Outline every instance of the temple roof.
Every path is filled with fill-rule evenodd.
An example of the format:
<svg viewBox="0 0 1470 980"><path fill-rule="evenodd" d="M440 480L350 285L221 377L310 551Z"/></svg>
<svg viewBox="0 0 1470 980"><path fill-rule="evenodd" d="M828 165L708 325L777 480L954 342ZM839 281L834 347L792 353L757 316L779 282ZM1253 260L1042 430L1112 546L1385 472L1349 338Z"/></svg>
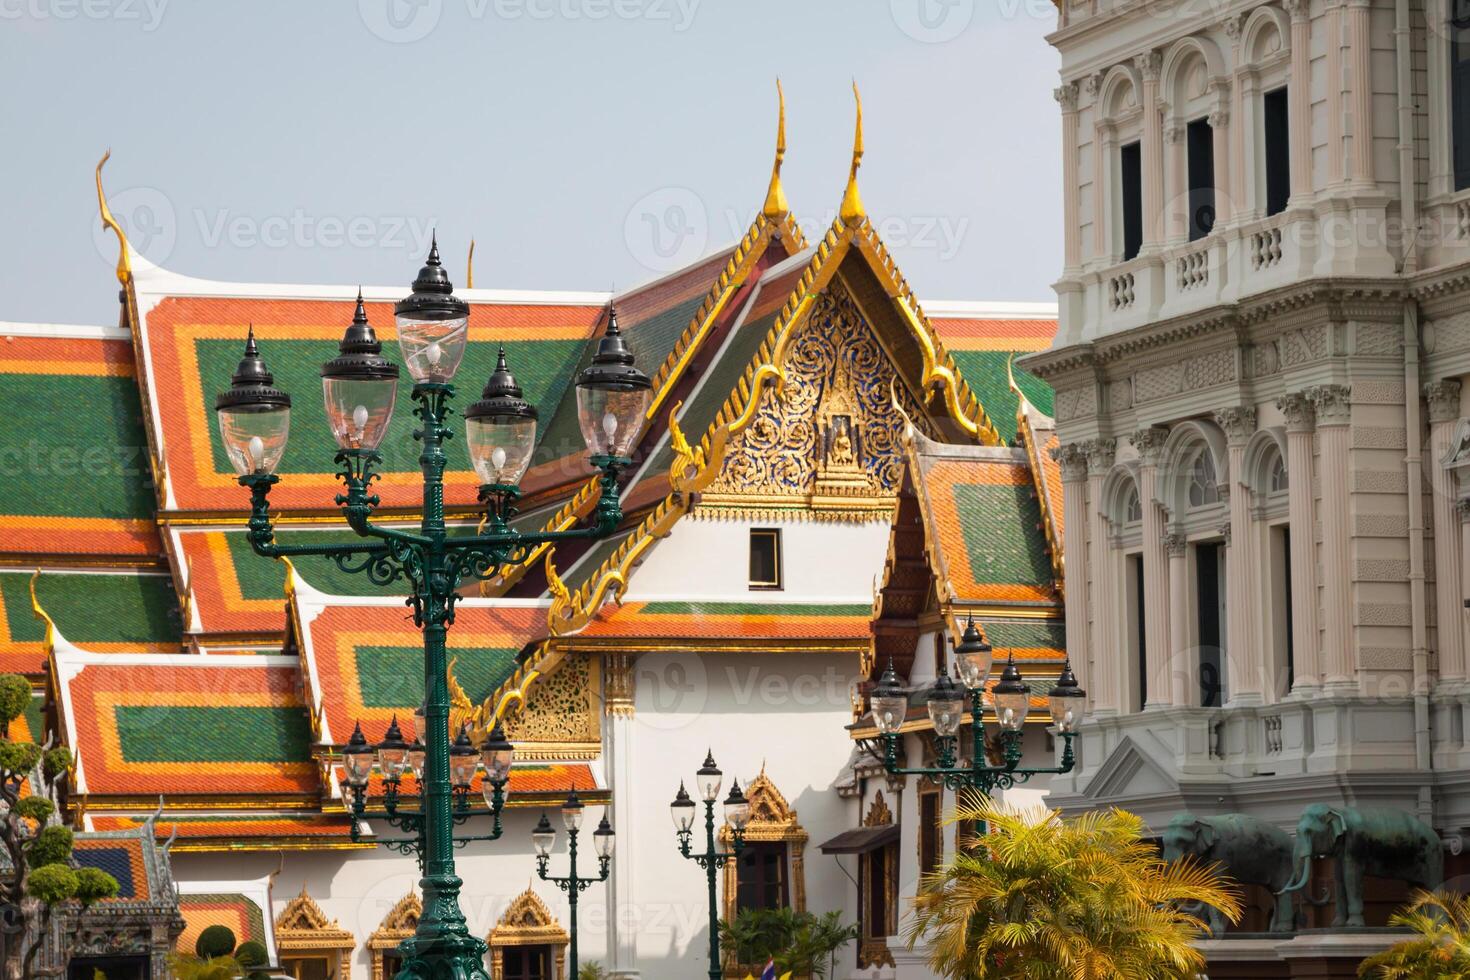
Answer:
<svg viewBox="0 0 1470 980"><path fill-rule="evenodd" d="M561 642L569 648L595 647L600 640L625 650L646 644L649 649L666 648L673 639L683 648L693 643L701 647L724 644L738 646L753 642L765 650L782 641L793 641L805 652L828 648L846 650L867 647L872 603L868 597L850 602L763 601L754 597L749 601L641 601L606 607L579 633Z"/></svg>
<svg viewBox="0 0 1470 980"><path fill-rule="evenodd" d="M184 882L177 883L179 910L185 921L185 928L175 942L174 950L192 956L199 934L210 925L224 925L233 932L238 943L254 941L264 944L274 962L276 950L271 894L272 876L243 881Z"/></svg>
<svg viewBox="0 0 1470 980"><path fill-rule="evenodd" d="M179 607L169 576L161 571L48 572L0 572L0 670L39 678L46 673L46 624L32 609L32 581L43 609L78 647L99 652L179 652Z"/></svg>

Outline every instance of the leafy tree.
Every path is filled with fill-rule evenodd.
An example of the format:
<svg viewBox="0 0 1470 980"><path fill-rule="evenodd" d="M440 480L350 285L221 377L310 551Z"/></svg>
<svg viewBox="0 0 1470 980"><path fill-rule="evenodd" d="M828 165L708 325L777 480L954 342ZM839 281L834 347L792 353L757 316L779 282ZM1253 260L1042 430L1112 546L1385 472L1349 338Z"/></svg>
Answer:
<svg viewBox="0 0 1470 980"><path fill-rule="evenodd" d="M6 945L5 973L11 980L30 975L33 960L43 945L55 911L66 906L86 907L117 894L119 884L113 877L97 869L73 867L73 832L63 824L57 803L59 784L71 767L71 754L65 749L16 740L11 735L11 724L22 716L32 697L29 682L17 674L0 675L0 842L9 866L0 876L0 903L22 928L19 941Z"/></svg>
<svg viewBox="0 0 1470 980"><path fill-rule="evenodd" d="M1188 859L1167 865L1141 836L1144 826L1138 816L1119 810L1092 812L1071 820L1044 808L1013 812L973 792L961 797L953 821L983 821L989 831L975 839L974 846L922 880L906 935L910 949L923 940L930 943L928 965L949 980L1111 980L1192 980L1206 968L1204 958L1190 943L1205 934L1205 922L1180 908L1183 903L1202 902L1218 909L1234 923L1242 914L1238 889L1218 877L1217 870Z"/></svg>
<svg viewBox="0 0 1470 980"><path fill-rule="evenodd" d="M206 959L190 955L174 953L169 956L170 974L176 980L238 980L244 972L242 965L232 956L226 955Z"/></svg>
<svg viewBox="0 0 1470 980"><path fill-rule="evenodd" d="M801 976L827 977L834 967L837 950L857 937L856 926L841 924L841 912L830 912L821 917L809 912L798 913L786 908L740 910L733 921L721 921L721 945L736 963L762 967L769 959L774 960L777 970Z"/></svg>
<svg viewBox="0 0 1470 980"><path fill-rule="evenodd" d="M195 943L195 953L202 959L209 959L230 955L236 949L236 935L226 926L218 924L209 926L202 930Z"/></svg>
<svg viewBox="0 0 1470 980"><path fill-rule="evenodd" d="M1419 891L1412 896L1410 904L1396 912L1389 920L1389 925L1407 927L1415 934L1382 952L1369 957L1360 964L1358 972L1361 978L1377 980L1470 980L1470 897L1448 892Z"/></svg>
<svg viewBox="0 0 1470 980"><path fill-rule="evenodd" d="M598 961L592 961L580 966L576 980L606 980L607 976L606 971Z"/></svg>

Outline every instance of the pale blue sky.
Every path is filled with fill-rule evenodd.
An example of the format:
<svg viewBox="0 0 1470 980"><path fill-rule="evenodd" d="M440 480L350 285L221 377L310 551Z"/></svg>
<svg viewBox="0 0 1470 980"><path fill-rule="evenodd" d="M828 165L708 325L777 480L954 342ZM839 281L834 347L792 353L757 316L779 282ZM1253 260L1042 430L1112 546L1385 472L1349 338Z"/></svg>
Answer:
<svg viewBox="0 0 1470 980"><path fill-rule="evenodd" d="M867 207L921 298L1047 301L1061 265L1059 115L1052 97L1058 60L1043 38L1054 24L1050 0L380 0L214 3L180 0L0 0L0 320L114 322L113 246L97 233L91 169L109 146L106 187L138 248L175 272L223 280L407 284L420 262L425 229L434 224L458 284L469 237L476 237L476 286L539 289L622 289L739 236L763 198L773 148L778 74L787 96L789 149L784 175L791 206L810 235L829 223L841 196L851 144L853 77L863 90L867 152L860 182Z"/></svg>

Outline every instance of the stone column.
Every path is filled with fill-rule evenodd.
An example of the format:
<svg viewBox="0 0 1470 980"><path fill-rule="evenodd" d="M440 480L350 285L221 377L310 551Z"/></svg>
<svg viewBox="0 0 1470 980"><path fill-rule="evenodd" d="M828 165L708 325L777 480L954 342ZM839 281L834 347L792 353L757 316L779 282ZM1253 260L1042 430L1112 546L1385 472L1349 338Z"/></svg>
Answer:
<svg viewBox="0 0 1470 980"><path fill-rule="evenodd" d="M1226 639L1225 648L1226 688L1231 705L1254 705L1264 703L1268 669L1252 628L1262 612L1254 605L1258 594L1251 588L1262 564L1255 548L1256 536L1251 532L1250 489L1245 468L1245 448L1256 428L1256 409L1240 405L1217 411L1214 418L1227 435L1229 476L1228 482L1230 518L1226 538Z"/></svg>
<svg viewBox="0 0 1470 980"><path fill-rule="evenodd" d="M1168 430L1160 425L1139 430L1130 438L1140 455L1141 463L1138 475L1140 501L1143 512L1143 552L1145 625L1147 676L1147 697L1145 708L1168 706L1172 698L1167 669L1172 644L1166 544L1165 513L1158 500L1158 464Z"/></svg>
<svg viewBox="0 0 1470 980"><path fill-rule="evenodd" d="M1116 142L1116 130L1111 124L1100 122L1094 128L1094 164L1093 199L1094 203L1092 256L1095 261L1112 261L1113 249L1109 235L1109 226L1113 219L1113 173L1111 163ZM1094 113L1102 111L1099 105Z"/></svg>
<svg viewBox="0 0 1470 980"><path fill-rule="evenodd" d="M1291 393L1277 400L1277 406L1287 420L1287 464L1292 595L1294 675L1293 693L1309 694L1321 686L1321 660L1319 653L1317 566L1315 520L1313 435L1316 418L1311 401L1305 393Z"/></svg>
<svg viewBox="0 0 1470 980"><path fill-rule="evenodd" d="M1199 705L1198 656L1191 648L1190 640L1188 599L1190 594L1188 574L1188 543L1183 533L1171 532L1164 536L1163 547L1167 557L1168 579L1168 605L1169 653L1159 681L1169 693L1169 701L1175 706L1195 706ZM1151 675L1149 682L1150 700L1152 703L1155 675Z"/></svg>
<svg viewBox="0 0 1470 980"><path fill-rule="evenodd" d="M618 832L616 859L612 863L608 892L607 925L606 929L610 975L618 980L636 980L640 975L637 942L638 905L636 834L628 832L635 827L635 794L632 749L631 745L635 724L634 691L636 660L631 654L617 654L605 660L604 686L608 696L604 727L606 738L604 753L613 796L611 820Z"/></svg>
<svg viewBox="0 0 1470 980"><path fill-rule="evenodd" d="M1308 0L1283 0L1283 5L1290 15L1290 71L1288 101L1290 157L1290 203L1294 205L1301 203L1312 194L1311 146L1311 26Z"/></svg>
<svg viewBox="0 0 1470 980"><path fill-rule="evenodd" d="M1079 214L1080 210L1080 187L1078 173L1079 133L1078 106L1079 84L1074 81L1054 89L1054 95L1062 109L1062 171L1064 206L1064 261L1066 273L1073 273L1081 266Z"/></svg>
<svg viewBox="0 0 1470 980"><path fill-rule="evenodd" d="M1090 662L1090 644L1087 595L1088 590L1087 539L1087 486L1088 466L1087 455L1082 445L1074 443L1060 446L1053 453L1061 468L1063 490L1065 603L1067 655L1084 690L1091 690L1095 673ZM1106 547L1105 541L1093 546Z"/></svg>
<svg viewBox="0 0 1470 980"><path fill-rule="evenodd" d="M1189 229L1189 202L1187 184L1187 154L1186 126L1170 120L1166 111L1162 132L1165 176L1163 227L1163 241L1168 244L1179 244L1187 240Z"/></svg>
<svg viewBox="0 0 1470 980"><path fill-rule="evenodd" d="M1247 170L1253 172L1253 167L1247 164L1246 134L1254 131L1254 112L1248 113L1247 85L1250 85L1249 94L1254 94L1254 71L1240 67L1242 63L1240 31L1246 19L1245 14L1227 17L1224 27L1231 42L1232 60L1236 67L1231 84L1222 98L1222 110L1227 99L1230 103L1229 116L1236 124L1229 129L1229 185L1217 172L1216 179L1217 188L1223 189L1228 186L1229 202L1229 214L1236 219L1242 219L1248 211L1247 204L1260 196L1250 194L1246 187Z"/></svg>
<svg viewBox="0 0 1470 980"><path fill-rule="evenodd" d="M1103 491L1106 478L1114 463L1115 442L1111 439L1092 439L1081 445L1086 456L1089 506L1087 511L1089 547L1087 556L1090 591L1088 605L1093 615L1089 636L1093 674L1089 700L1094 714L1117 714L1123 710L1122 693L1125 689L1122 682L1126 669L1121 652L1120 595L1110 541L1108 517L1103 510Z"/></svg>
<svg viewBox="0 0 1470 980"><path fill-rule="evenodd" d="M1212 151L1214 164L1216 228L1223 228L1230 222L1239 204L1231 191L1230 178L1232 174L1230 155L1231 114L1226 107L1229 96L1229 84L1221 84L1220 107L1210 113L1207 119L1212 128Z"/></svg>
<svg viewBox="0 0 1470 980"><path fill-rule="evenodd" d="M1369 0L1349 0L1346 8L1347 36L1346 47L1350 54L1348 84L1352 119L1353 163L1352 182L1364 189L1375 188L1375 172L1373 148L1373 119L1372 110L1373 88L1371 65L1372 47Z"/></svg>
<svg viewBox="0 0 1470 980"><path fill-rule="evenodd" d="M1143 79L1141 152L1143 205L1143 249L1157 248L1163 238L1164 196L1163 135L1158 102L1158 87L1162 56L1155 50L1135 57L1135 63Z"/></svg>
<svg viewBox="0 0 1470 980"><path fill-rule="evenodd" d="M1325 40L1325 65L1324 70L1326 102L1325 112L1327 128L1327 184L1339 184L1343 179L1343 124L1342 11L1341 0L1326 0L1324 24Z"/></svg>
<svg viewBox="0 0 1470 980"><path fill-rule="evenodd" d="M1350 389L1345 385L1320 385L1309 390L1317 420L1321 466L1321 525L1322 529L1323 639L1325 687L1340 693L1350 693L1357 690L1352 625L1352 585L1349 464L1351 417Z"/></svg>
<svg viewBox="0 0 1470 980"><path fill-rule="evenodd" d="M1438 678L1441 683L1460 684L1466 680L1463 587L1459 535L1452 533L1460 527L1457 512L1458 482L1454 474L1441 465L1452 449L1455 429L1460 413L1460 381L1448 379L1425 384L1423 388L1430 422L1428 464L1432 494L1432 508L1438 665Z"/></svg>

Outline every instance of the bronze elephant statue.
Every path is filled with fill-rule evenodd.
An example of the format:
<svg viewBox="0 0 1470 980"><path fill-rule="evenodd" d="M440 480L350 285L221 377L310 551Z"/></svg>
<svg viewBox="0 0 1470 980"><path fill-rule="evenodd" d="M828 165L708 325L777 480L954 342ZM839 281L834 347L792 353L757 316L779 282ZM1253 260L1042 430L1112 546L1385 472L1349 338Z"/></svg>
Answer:
<svg viewBox="0 0 1470 980"><path fill-rule="evenodd" d="M1398 880L1426 890L1436 889L1444 882L1441 841L1433 829L1406 812L1388 808L1356 808L1318 803L1306 807L1299 821L1293 857L1293 878L1282 890L1283 894L1304 890L1311 879L1311 858L1331 857L1336 863L1336 912L1332 926L1363 926L1363 879L1366 874ZM1325 904L1325 900L1306 895L1313 904Z"/></svg>
<svg viewBox="0 0 1470 980"><path fill-rule="evenodd" d="M1272 932L1292 932L1295 926L1293 896L1285 890L1291 875L1292 841L1285 832L1266 821L1244 814L1228 814L1203 817L1181 812L1171 820L1162 835L1163 860L1171 862L1192 854L1206 864L1218 864L1227 875L1237 881L1265 886L1276 894L1276 904L1270 927ZM1206 918L1213 935L1220 937L1226 926L1225 916L1217 909L1206 907Z"/></svg>

